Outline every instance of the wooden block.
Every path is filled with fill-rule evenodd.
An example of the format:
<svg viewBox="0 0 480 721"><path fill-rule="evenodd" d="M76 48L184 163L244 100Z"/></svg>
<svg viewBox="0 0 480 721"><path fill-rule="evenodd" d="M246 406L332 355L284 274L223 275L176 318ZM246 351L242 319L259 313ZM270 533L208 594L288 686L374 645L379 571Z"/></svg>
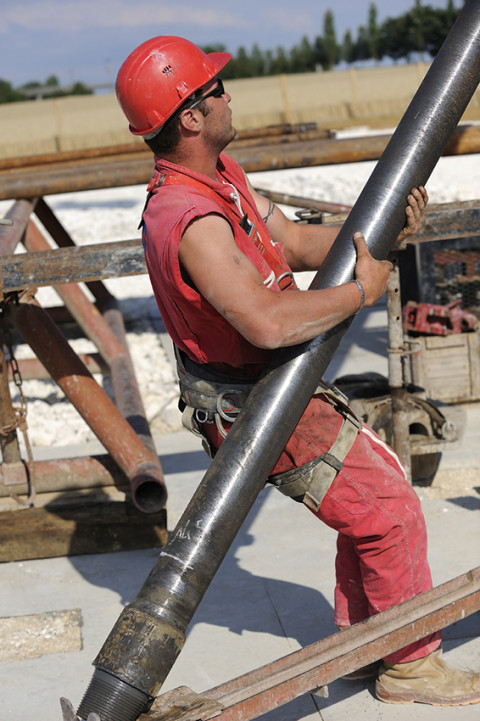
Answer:
<svg viewBox="0 0 480 721"><path fill-rule="evenodd" d="M424 336L416 337L412 340L420 345L420 350L411 356L411 373L413 383L425 389L427 396L434 400L454 403L480 400L480 338L479 331L469 333L465 333L446 336Z"/></svg>
<svg viewBox="0 0 480 721"><path fill-rule="evenodd" d="M166 509L150 514L143 514L127 502L82 503L69 506L62 505L0 512L0 561L4 562L83 554L102 553L157 547L165 545L167 541Z"/></svg>

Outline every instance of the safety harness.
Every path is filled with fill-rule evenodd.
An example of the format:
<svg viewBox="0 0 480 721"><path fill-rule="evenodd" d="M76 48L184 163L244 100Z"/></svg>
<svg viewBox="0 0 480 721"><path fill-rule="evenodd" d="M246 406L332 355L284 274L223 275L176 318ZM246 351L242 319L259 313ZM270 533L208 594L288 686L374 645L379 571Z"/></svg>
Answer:
<svg viewBox="0 0 480 721"><path fill-rule="evenodd" d="M204 447L212 458L215 452L202 431L202 424L215 423L221 435L225 438L228 432L224 426L224 422L233 423L243 407L256 379L245 379L227 376L203 364L197 364L175 346L180 392L179 408L182 412L182 423L189 430L202 437ZM346 396L334 387L321 383L315 390L314 395L322 395L344 417L337 436L329 451L295 469L270 476L267 482L276 487L280 492L298 502L302 502L313 510L317 512L324 497L343 465L344 460L354 443L362 424L360 420L349 406Z"/></svg>

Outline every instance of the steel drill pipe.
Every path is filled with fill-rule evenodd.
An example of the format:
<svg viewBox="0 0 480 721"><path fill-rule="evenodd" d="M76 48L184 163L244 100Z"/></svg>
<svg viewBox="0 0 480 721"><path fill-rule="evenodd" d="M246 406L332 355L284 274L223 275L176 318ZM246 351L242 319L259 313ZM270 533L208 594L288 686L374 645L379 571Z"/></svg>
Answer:
<svg viewBox="0 0 480 721"><path fill-rule="evenodd" d="M310 342L276 353L274 363L253 389L244 408L232 428L138 595L123 611L94 662L96 670L79 709L79 716L85 720L90 712L99 713L103 721L132 721L146 709L156 695L181 650L187 626L226 553L308 403L351 321L349 320ZM354 231L362 230L373 255L379 259L387 257L404 223L406 197L412 187L425 184L479 82L480 76L480 2L468 0L345 224L323 266L312 283L312 288L323 288L348 282L354 277L355 254L352 238Z"/></svg>

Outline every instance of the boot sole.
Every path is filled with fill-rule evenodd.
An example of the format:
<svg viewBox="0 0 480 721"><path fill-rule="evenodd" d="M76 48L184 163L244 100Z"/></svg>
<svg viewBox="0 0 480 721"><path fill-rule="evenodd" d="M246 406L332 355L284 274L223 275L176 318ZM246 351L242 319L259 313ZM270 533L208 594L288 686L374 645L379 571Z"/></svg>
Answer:
<svg viewBox="0 0 480 721"><path fill-rule="evenodd" d="M456 700L446 698L442 699L436 696L418 695L406 692L402 693L393 693L387 690L381 683L377 681L375 692L377 698L383 702L393 704L405 704L422 703L437 706L460 706L474 704L480 702L480 692L474 696Z"/></svg>

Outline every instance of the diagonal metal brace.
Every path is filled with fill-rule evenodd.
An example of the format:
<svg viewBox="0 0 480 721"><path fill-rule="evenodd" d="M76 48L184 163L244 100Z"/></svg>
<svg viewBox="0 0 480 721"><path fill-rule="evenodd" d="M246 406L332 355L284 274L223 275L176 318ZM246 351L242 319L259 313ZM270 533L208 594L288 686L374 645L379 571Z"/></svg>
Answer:
<svg viewBox="0 0 480 721"><path fill-rule="evenodd" d="M184 686L158 697L149 712L140 718L145 721L206 721L215 717L220 721L249 721L306 693L316 692L320 686L325 696L325 685L336 679L432 633L472 614L480 609L480 566L469 572L358 624L237 678L197 695ZM215 703L210 709L209 702Z"/></svg>

